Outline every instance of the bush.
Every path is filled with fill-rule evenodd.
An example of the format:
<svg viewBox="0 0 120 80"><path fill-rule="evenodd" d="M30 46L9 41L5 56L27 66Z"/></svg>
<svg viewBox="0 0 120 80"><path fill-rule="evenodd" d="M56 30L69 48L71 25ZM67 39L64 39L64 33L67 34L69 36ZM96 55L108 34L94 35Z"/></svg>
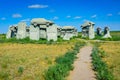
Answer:
<svg viewBox="0 0 120 80"><path fill-rule="evenodd" d="M18 73L21 75L23 73L24 69L21 65L18 69Z"/></svg>
<svg viewBox="0 0 120 80"><path fill-rule="evenodd" d="M64 41L62 37L58 37L57 42L63 42Z"/></svg>

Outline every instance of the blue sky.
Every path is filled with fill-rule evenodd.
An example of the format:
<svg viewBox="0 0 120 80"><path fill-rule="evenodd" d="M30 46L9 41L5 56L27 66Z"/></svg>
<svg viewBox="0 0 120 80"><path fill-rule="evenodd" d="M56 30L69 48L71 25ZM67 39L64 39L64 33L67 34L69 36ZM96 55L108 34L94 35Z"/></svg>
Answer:
<svg viewBox="0 0 120 80"><path fill-rule="evenodd" d="M98 27L101 27L102 29L106 26L109 26L110 28L110 30L120 30L120 0L0 0L0 33L6 33L8 29L9 25L16 24L21 21L26 21L28 25L30 24L30 20L33 18L45 18L53 21L60 26L64 26L69 25L74 26L79 30L77 31L81 31L80 26L82 24L86 21L91 21L95 22L95 30L97 26Z"/></svg>

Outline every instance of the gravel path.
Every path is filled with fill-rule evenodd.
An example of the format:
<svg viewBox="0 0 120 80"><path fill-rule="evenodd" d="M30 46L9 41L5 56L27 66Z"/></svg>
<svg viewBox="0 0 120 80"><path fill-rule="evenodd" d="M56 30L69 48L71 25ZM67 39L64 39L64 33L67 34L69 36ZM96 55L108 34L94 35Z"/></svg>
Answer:
<svg viewBox="0 0 120 80"><path fill-rule="evenodd" d="M91 56L90 56L92 52L92 47L90 46L86 46L80 49L80 53L78 53L77 57L78 57L74 63L73 65L74 67L73 71L71 71L69 76L68 76L67 80L96 80L95 77L95 73L92 69L92 65L91 60L92 62Z"/></svg>

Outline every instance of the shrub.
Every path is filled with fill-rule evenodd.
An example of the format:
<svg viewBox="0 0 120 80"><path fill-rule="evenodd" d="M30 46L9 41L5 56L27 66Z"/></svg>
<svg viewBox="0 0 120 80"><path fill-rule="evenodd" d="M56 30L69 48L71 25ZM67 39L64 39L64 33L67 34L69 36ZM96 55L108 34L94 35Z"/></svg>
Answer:
<svg viewBox="0 0 120 80"><path fill-rule="evenodd" d="M54 44L54 42L51 38L51 40L46 42L49 46L49 44Z"/></svg>
<svg viewBox="0 0 120 80"><path fill-rule="evenodd" d="M57 42L63 42L64 41L63 38L59 37L58 36Z"/></svg>
<svg viewBox="0 0 120 80"><path fill-rule="evenodd" d="M21 75L23 73L24 69L21 65L18 69L18 73Z"/></svg>

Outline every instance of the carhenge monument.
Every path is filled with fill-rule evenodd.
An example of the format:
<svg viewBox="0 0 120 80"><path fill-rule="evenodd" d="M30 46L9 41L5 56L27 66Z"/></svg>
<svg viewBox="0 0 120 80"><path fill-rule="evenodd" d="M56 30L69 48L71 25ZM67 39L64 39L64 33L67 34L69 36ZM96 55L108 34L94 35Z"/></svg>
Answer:
<svg viewBox="0 0 120 80"><path fill-rule="evenodd" d="M91 22L87 22L89 21L85 22L85 23L81 25L82 31L82 37L89 37L87 38L91 39L95 38L94 27L95 23Z"/></svg>
<svg viewBox="0 0 120 80"><path fill-rule="evenodd" d="M30 39L33 40L39 40L40 38L44 38L48 40L49 42L51 40L56 41L57 39L57 26L52 22L42 18L36 18L31 20L30 31ZM51 31L52 33L50 36Z"/></svg>
<svg viewBox="0 0 120 80"><path fill-rule="evenodd" d="M66 34L66 35L64 35L62 34L63 30L62 28L55 24L51 21L47 20L43 18L35 18L31 20L30 26L27 26L25 22L19 22L18 25L13 25L9 27L6 37L7 39L15 37L15 38L19 39L23 39L27 37L28 37L32 40L47 39L47 41L54 40L52 41L57 41L59 35L61 37L63 35L63 37L66 37L62 39L66 40L70 40L70 38L74 37L72 36L76 36L78 35L74 35L78 33L76 29L74 28L71 29L67 28L67 31L63 34ZM67 34L69 35L67 36L66 36Z"/></svg>
<svg viewBox="0 0 120 80"><path fill-rule="evenodd" d="M104 30L104 34L103 38L112 38L110 34L110 31L108 27L105 27Z"/></svg>

